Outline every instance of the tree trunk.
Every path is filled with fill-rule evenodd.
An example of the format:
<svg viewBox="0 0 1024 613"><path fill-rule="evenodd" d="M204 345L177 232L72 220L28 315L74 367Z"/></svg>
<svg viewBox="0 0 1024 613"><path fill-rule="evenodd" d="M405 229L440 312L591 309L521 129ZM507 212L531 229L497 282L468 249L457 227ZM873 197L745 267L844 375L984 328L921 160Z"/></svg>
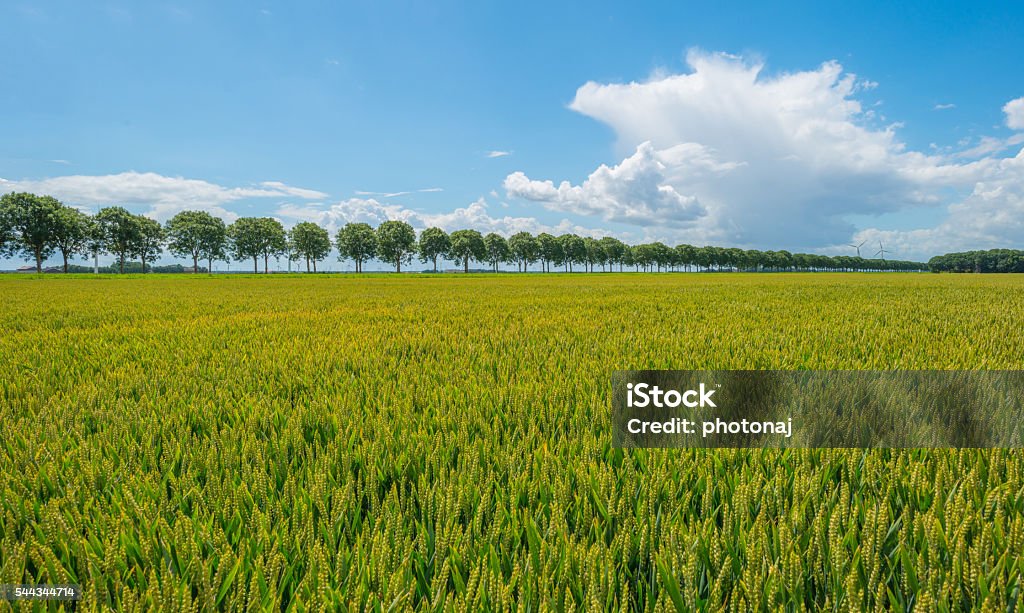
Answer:
<svg viewBox="0 0 1024 613"><path fill-rule="evenodd" d="M124 274L124 253L122 252L119 256L119 264L120 274Z"/></svg>
<svg viewBox="0 0 1024 613"><path fill-rule="evenodd" d="M400 273L401 271L401 258L399 257L397 258L396 259L396 273Z"/></svg>
<svg viewBox="0 0 1024 613"><path fill-rule="evenodd" d="M308 274L310 271L310 259L307 255L306 259L306 263L307 271Z"/></svg>
<svg viewBox="0 0 1024 613"><path fill-rule="evenodd" d="M208 260L208 274L212 274L212 258L211 258L209 259Z"/></svg>
<svg viewBox="0 0 1024 613"><path fill-rule="evenodd" d="M198 271L198 256L194 254L193 259L193 272L195 275Z"/></svg>
<svg viewBox="0 0 1024 613"><path fill-rule="evenodd" d="M313 272L315 273L317 272L316 265L316 261L314 258L313 263Z"/></svg>
<svg viewBox="0 0 1024 613"><path fill-rule="evenodd" d="M269 265L268 267L269 255L266 253L264 253L264 263L265 265L264 274L268 274L269 272Z"/></svg>
<svg viewBox="0 0 1024 613"><path fill-rule="evenodd" d="M63 261L64 262L63 266L63 270L66 275L68 272L68 258L66 253L62 251Z"/></svg>
<svg viewBox="0 0 1024 613"><path fill-rule="evenodd" d="M35 248L36 271L38 273L42 273L41 261L42 263L41 253L41 249Z"/></svg>
<svg viewBox="0 0 1024 613"><path fill-rule="evenodd" d="M468 273L468 255L464 257L464 273Z"/></svg>
<svg viewBox="0 0 1024 613"><path fill-rule="evenodd" d="M142 274L146 274L146 260L144 256L139 258L141 259L140 260L142 269Z"/></svg>
<svg viewBox="0 0 1024 613"><path fill-rule="evenodd" d="M433 255L433 265L434 273L438 273L437 259L437 255Z"/></svg>
<svg viewBox="0 0 1024 613"><path fill-rule="evenodd" d="M254 261L254 274L258 274L258 260L257 256L253 255Z"/></svg>

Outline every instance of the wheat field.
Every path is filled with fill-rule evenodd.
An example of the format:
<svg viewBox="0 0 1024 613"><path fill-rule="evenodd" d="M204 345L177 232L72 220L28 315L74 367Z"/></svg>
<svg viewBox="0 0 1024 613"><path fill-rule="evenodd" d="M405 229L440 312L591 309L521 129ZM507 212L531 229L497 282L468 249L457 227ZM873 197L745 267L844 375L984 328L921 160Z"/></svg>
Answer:
<svg viewBox="0 0 1024 613"><path fill-rule="evenodd" d="M900 274L722 274L128 276L0 276L0 583L79 583L85 589L81 610L746 610L1004 610L1018 604L1024 562L1024 454L1014 450L622 450L611 446L610 375L616 369L1024 369L1024 280L1008 276Z"/></svg>

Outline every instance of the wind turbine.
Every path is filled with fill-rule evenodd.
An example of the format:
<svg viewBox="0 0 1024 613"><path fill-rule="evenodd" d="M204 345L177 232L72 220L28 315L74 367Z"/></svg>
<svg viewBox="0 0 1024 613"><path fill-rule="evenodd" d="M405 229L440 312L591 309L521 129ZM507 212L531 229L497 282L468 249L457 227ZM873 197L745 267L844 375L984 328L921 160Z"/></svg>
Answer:
<svg viewBox="0 0 1024 613"><path fill-rule="evenodd" d="M891 251L885 250L883 245L881 241L879 241L879 251L874 255L877 256L881 255L881 259L884 263L885 259L885 254L888 253L892 253Z"/></svg>
<svg viewBox="0 0 1024 613"><path fill-rule="evenodd" d="M860 258L861 256L860 247L861 247L868 241L864 240L866 241L862 241L859 245L852 245L854 244L847 245L855 248L857 253L857 257Z"/></svg>

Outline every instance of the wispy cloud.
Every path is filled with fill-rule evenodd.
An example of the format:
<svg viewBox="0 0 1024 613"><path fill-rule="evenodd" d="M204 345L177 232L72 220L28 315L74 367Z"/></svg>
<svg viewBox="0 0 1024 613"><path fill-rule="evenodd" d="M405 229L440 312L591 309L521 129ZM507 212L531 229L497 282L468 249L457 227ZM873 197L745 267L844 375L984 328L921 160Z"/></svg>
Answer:
<svg viewBox="0 0 1024 613"><path fill-rule="evenodd" d="M51 159L53 160L48 160L52 163L64 165L70 165L71 163L70 161L63 159Z"/></svg>
<svg viewBox="0 0 1024 613"><path fill-rule="evenodd" d="M416 193L429 193L444 192L443 188L437 187L433 187L429 188L426 188L414 190L391 192L368 191L362 190L357 190L353 193L358 196L372 196L386 198L391 198L409 195Z"/></svg>
<svg viewBox="0 0 1024 613"><path fill-rule="evenodd" d="M224 207L228 204L245 200L269 198L280 200L295 198L306 200L326 199L330 195L314 190L291 186L278 181L265 181L254 186L238 187L227 187L201 180L166 176L154 173L126 172L112 175L69 175L36 180L11 181L0 178L0 194L15 191L24 191L52 195L71 205L95 208L113 205L138 205L149 207L145 214L161 221L182 210L193 209L205 210L233 221L238 215Z"/></svg>
<svg viewBox="0 0 1024 613"><path fill-rule="evenodd" d="M956 108L956 104L952 103L939 103L934 106L934 110L946 110Z"/></svg>
<svg viewBox="0 0 1024 613"><path fill-rule="evenodd" d="M508 151L498 150L491 150L486 155L487 158L498 158L508 156L513 152Z"/></svg>

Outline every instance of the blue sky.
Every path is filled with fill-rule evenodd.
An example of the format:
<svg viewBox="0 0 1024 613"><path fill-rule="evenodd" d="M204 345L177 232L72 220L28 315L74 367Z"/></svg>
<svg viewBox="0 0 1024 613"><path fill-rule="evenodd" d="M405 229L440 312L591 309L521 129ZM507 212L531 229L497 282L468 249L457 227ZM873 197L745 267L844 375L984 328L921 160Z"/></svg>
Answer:
<svg viewBox="0 0 1024 613"><path fill-rule="evenodd" d="M844 253L848 242L887 240L902 257L926 257L951 248L1022 246L1024 223L1024 157L1019 158L1024 110L1024 75L1019 59L1024 21L1023 5L950 3L790 3L786 8L672 3L535 3L13 2L0 5L0 81L0 190L44 191L88 210L115 203L162 220L185 208L206 208L223 215L275 215L287 224L308 218L333 228L350 220L408 219L416 225L469 226L506 233L521 229L613 234L624 238Z"/></svg>

